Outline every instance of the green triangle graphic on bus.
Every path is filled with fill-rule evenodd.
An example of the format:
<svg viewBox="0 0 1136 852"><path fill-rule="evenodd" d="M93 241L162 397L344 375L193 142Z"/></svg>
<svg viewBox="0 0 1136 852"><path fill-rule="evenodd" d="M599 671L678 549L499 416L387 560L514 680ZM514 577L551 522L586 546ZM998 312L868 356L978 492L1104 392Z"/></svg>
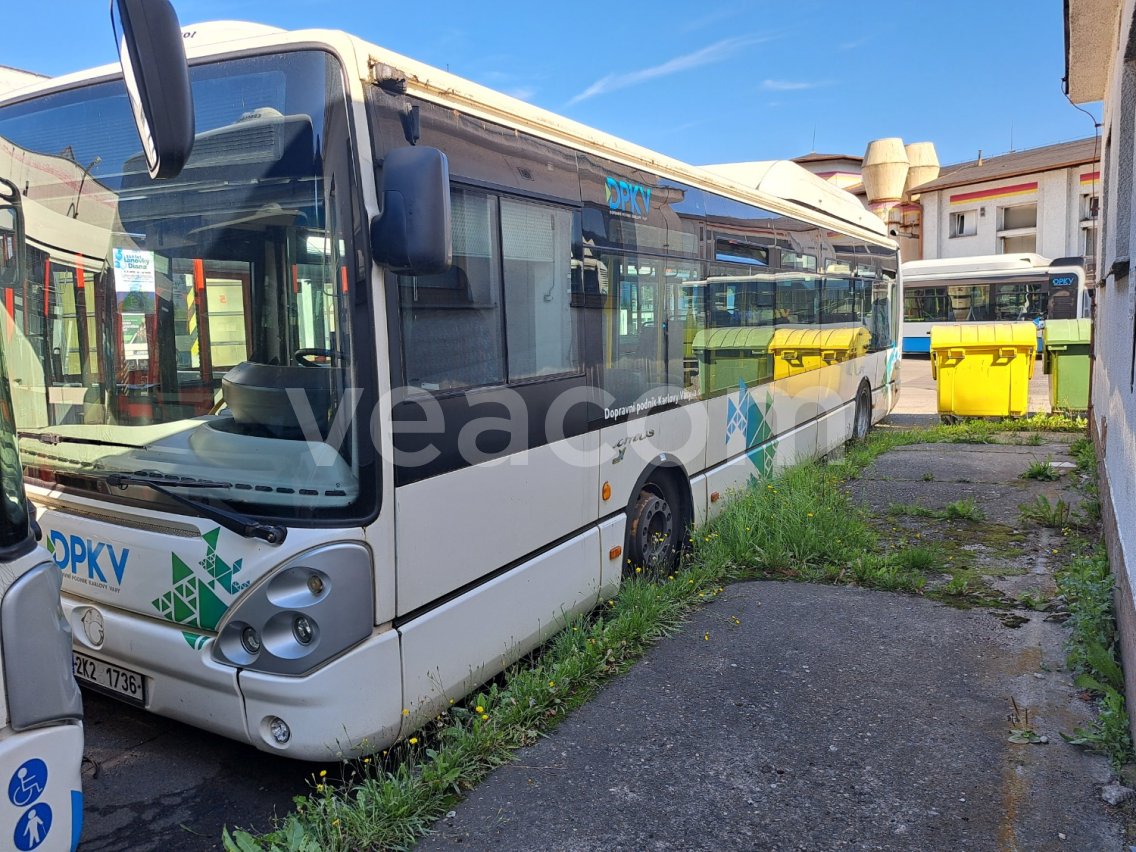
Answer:
<svg viewBox="0 0 1136 852"><path fill-rule="evenodd" d="M206 546L206 553L195 569L175 554L171 554L171 590L153 601L152 605L164 619L177 623L209 630L214 630L236 594L248 584L236 581L234 577L241 569L242 560L238 559L231 565L217 555L220 527L201 536Z"/></svg>

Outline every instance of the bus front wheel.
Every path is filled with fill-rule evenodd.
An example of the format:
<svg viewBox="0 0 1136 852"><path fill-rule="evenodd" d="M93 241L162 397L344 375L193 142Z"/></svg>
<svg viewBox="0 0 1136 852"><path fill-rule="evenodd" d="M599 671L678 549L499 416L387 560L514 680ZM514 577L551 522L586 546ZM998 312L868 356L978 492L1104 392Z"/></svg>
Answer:
<svg viewBox="0 0 1136 852"><path fill-rule="evenodd" d="M649 482L640 492L638 498L629 511L625 573L633 573L637 567L650 571L659 571L672 568L678 556L680 535L679 506L672 503L668 490L653 482Z"/></svg>
<svg viewBox="0 0 1136 852"><path fill-rule="evenodd" d="M852 438L858 442L866 439L870 430L872 419L872 401L870 388L867 383L862 383L857 393Z"/></svg>

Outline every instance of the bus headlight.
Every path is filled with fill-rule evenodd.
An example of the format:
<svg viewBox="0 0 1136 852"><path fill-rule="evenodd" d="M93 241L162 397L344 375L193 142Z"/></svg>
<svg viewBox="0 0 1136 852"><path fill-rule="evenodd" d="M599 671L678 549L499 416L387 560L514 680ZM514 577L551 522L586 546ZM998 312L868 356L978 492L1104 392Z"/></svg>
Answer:
<svg viewBox="0 0 1136 852"><path fill-rule="evenodd" d="M368 549L356 544L335 544L309 551L289 561L252 587L226 614L219 626L212 653L217 662L266 673L301 676L371 636L374 622L372 563Z"/></svg>

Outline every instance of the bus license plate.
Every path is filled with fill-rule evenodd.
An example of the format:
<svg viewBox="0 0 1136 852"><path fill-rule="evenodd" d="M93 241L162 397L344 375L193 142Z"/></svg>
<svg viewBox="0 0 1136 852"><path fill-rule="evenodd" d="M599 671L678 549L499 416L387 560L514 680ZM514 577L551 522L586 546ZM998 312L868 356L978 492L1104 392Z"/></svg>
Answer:
<svg viewBox="0 0 1136 852"><path fill-rule="evenodd" d="M136 705L145 706L145 679L141 674L77 653L73 653L73 669L75 678L81 683Z"/></svg>

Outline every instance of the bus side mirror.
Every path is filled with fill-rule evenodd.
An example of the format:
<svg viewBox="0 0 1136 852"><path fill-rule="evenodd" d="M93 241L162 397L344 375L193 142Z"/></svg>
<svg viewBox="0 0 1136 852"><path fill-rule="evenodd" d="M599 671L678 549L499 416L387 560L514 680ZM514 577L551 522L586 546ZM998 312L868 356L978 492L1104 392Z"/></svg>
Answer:
<svg viewBox="0 0 1136 852"><path fill-rule="evenodd" d="M188 159L194 143L195 127L192 95L182 33L176 14L169 0L111 0L111 16L126 87L151 178L164 179L177 177Z"/></svg>
<svg viewBox="0 0 1136 852"><path fill-rule="evenodd" d="M399 274L424 275L447 271L452 262L451 211L448 164L445 154L438 149L427 147L405 147L390 151L383 162L380 190L382 213L371 220L372 254L375 262Z"/></svg>

